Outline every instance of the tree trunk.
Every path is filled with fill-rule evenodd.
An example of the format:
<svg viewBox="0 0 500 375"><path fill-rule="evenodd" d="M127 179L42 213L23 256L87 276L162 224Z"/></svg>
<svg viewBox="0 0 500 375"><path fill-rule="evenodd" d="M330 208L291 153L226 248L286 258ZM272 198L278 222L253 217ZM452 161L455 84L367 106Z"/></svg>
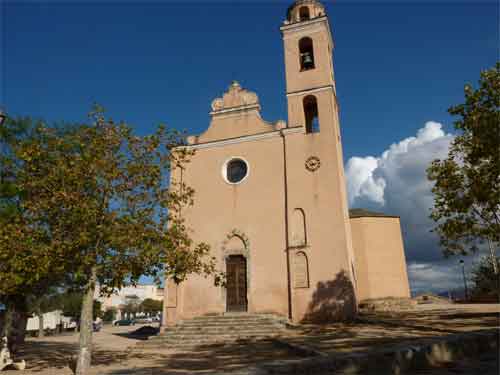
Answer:
<svg viewBox="0 0 500 375"><path fill-rule="evenodd" d="M25 340L26 329L28 317L28 314L26 313L24 304L20 305L16 305L15 312L14 310L12 325L10 343L11 341L11 353L12 355L16 354L21 344L23 344Z"/></svg>
<svg viewBox="0 0 500 375"><path fill-rule="evenodd" d="M496 295L497 303L500 303L500 273L498 267L498 262L493 245L492 246L492 242L488 237L488 243L490 252L490 256L493 268L494 274L496 278Z"/></svg>
<svg viewBox="0 0 500 375"><path fill-rule="evenodd" d="M44 319L43 314L40 310L37 312L39 325L38 333L38 337L44 337Z"/></svg>
<svg viewBox="0 0 500 375"><path fill-rule="evenodd" d="M79 350L75 375L87 375L91 364L92 344L93 322L93 301L95 289L96 273L94 267L92 270L90 279L84 292L83 299L80 322L80 327Z"/></svg>
<svg viewBox="0 0 500 375"><path fill-rule="evenodd" d="M20 346L24 341L26 326L28 315L26 311L25 298L22 296L15 295L17 296L9 296L4 302L6 308L3 325L0 332L0 338L6 336L8 339L8 345L11 355L15 354Z"/></svg>
<svg viewBox="0 0 500 375"><path fill-rule="evenodd" d="M490 253L491 260L493 268L494 274L497 275L499 274L497 259L491 240L488 237L488 242Z"/></svg>
<svg viewBox="0 0 500 375"><path fill-rule="evenodd" d="M0 338L7 337L8 339L11 337L13 321L14 311L14 307L12 302L10 301L6 301L5 304L5 308L6 308L4 317L4 321L1 334L0 333ZM8 344L9 344L10 347L10 341Z"/></svg>

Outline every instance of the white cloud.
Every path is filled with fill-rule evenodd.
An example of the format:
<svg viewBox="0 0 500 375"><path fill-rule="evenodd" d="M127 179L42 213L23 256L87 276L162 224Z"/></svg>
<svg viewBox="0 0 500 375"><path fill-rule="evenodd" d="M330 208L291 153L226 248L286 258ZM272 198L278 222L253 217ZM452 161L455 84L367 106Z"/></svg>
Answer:
<svg viewBox="0 0 500 375"><path fill-rule="evenodd" d="M419 129L416 137L410 137L392 145L379 156L355 157L350 158L346 166L347 187L350 205L354 207L359 202L368 201L384 206L389 205L394 198L388 194L391 190L397 190L394 192L406 195L409 188L417 189L421 192L430 192L430 185L425 175L425 171L430 162L436 158L444 158L447 154L449 145L454 136L450 134L445 134L440 123L430 121L425 124L424 128Z"/></svg>
<svg viewBox="0 0 500 375"><path fill-rule="evenodd" d="M367 197L376 203L384 204L384 197L385 181L382 179L374 179L373 172L378 167L378 159L374 157L369 156L367 157L353 157L349 159L346 167L347 187L349 198L349 203L351 204L359 197Z"/></svg>

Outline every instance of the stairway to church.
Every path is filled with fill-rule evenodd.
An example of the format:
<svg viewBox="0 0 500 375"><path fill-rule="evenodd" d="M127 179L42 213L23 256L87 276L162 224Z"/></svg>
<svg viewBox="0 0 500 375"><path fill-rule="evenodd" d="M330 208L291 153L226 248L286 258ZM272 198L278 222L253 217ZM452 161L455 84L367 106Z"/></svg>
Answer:
<svg viewBox="0 0 500 375"><path fill-rule="evenodd" d="M269 314L257 314L235 313L213 316L203 316L183 321L175 326L168 328L166 332L160 335L151 337L146 341L139 345L145 348L183 348L201 345L219 344L248 339L260 339L278 336L285 332L286 328L286 319L281 317Z"/></svg>

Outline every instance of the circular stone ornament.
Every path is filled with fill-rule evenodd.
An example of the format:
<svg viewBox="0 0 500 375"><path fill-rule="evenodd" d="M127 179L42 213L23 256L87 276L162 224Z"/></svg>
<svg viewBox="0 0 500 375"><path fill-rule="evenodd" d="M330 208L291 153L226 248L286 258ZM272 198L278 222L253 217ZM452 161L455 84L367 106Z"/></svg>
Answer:
<svg viewBox="0 0 500 375"><path fill-rule="evenodd" d="M305 166L308 171L313 172L319 169L321 165L321 162L319 158L315 156L312 156L308 158L305 163Z"/></svg>

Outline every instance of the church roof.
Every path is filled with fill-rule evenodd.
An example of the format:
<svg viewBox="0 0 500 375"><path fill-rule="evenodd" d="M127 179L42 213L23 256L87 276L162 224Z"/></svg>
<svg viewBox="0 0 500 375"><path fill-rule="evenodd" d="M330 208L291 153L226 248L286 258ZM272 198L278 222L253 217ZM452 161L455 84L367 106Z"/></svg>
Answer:
<svg viewBox="0 0 500 375"><path fill-rule="evenodd" d="M395 218L399 218L399 216L393 215L389 215L384 213L371 211L361 208L355 208L349 210L349 216L350 218L371 217L382 217Z"/></svg>

